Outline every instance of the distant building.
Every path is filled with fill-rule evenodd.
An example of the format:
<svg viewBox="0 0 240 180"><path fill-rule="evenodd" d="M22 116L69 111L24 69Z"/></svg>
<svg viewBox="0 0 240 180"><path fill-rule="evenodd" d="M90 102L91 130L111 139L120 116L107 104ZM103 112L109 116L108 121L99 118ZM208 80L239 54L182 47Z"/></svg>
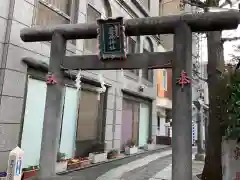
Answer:
<svg viewBox="0 0 240 180"><path fill-rule="evenodd" d="M157 127L157 136L165 136L172 137L172 129L171 125L172 119L171 115L172 113L172 69L159 69L157 73Z"/></svg>
<svg viewBox="0 0 240 180"><path fill-rule="evenodd" d="M188 5L183 5L183 1L181 0L161 0L159 4L160 7L159 14L161 16L176 15L188 13L195 13L200 10L199 9L195 7ZM201 54L202 52L201 48L204 48L200 42L201 39L202 41L201 35L194 33L193 32L192 38L193 42L192 43L192 51L193 57L192 55L193 66L197 64L197 70L201 73L200 76L204 75L205 79L207 76L206 72L201 70L203 69L202 65L200 65L205 57ZM206 101L208 102L207 87L205 82L201 80L198 79L200 78L193 77L192 82L192 101L196 100L201 97L204 96ZM167 51L173 50L173 35L160 35L161 42L166 50ZM193 126L192 124L193 130L193 137L192 141L194 142L196 140L197 136L196 113L193 105L193 111L192 118ZM158 101L161 102L157 104L158 108L161 106L165 105L163 101ZM164 135L165 131L160 126L160 134ZM166 89L167 94L169 94L171 90ZM162 112L162 108L161 107L161 111L159 108L157 113ZM167 71L168 77L170 73L170 70ZM161 74L163 70L159 70L160 75ZM162 79L160 82L158 79L158 83L161 83ZM161 113L159 114L163 114L165 113ZM206 66L203 67L206 68ZM171 105L174 106L174 104Z"/></svg>

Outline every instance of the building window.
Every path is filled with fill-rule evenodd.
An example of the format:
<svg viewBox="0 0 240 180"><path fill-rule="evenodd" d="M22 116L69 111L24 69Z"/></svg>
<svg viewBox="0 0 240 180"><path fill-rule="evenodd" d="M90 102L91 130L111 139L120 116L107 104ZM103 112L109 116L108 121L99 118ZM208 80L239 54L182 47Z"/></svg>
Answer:
<svg viewBox="0 0 240 180"><path fill-rule="evenodd" d="M101 13L99 12L94 8L90 5L88 5L87 10L87 23L96 23L97 19L100 19L101 17ZM97 43L98 45L97 39L86 39L85 42L85 46L86 50L91 51L89 52L95 53L97 49Z"/></svg>
<svg viewBox="0 0 240 180"><path fill-rule="evenodd" d="M159 3L159 16L162 16L163 14L163 4L162 0L160 0Z"/></svg>
<svg viewBox="0 0 240 180"><path fill-rule="evenodd" d="M160 116L157 116L157 129L160 130Z"/></svg>
<svg viewBox="0 0 240 180"><path fill-rule="evenodd" d="M167 72L164 68L162 71L162 90L163 88L166 92L167 90Z"/></svg>
<svg viewBox="0 0 240 180"><path fill-rule="evenodd" d="M33 78L28 78L28 82L26 90L26 99L24 116L21 134L20 146L26 153L24 157L24 169L30 166L34 166L39 163L41 146L42 136L42 132L44 119L45 103L47 88L45 81L41 81ZM62 121L59 144L60 152L65 153L67 158L74 158L74 146L76 131L77 105L78 107L78 91L74 88L72 88L65 86L64 93L63 102ZM36 96L36 89L38 92L38 96Z"/></svg>
<svg viewBox="0 0 240 180"><path fill-rule="evenodd" d="M143 6L149 10L150 10L150 0L141 0L141 1L143 5Z"/></svg>
<svg viewBox="0 0 240 180"><path fill-rule="evenodd" d="M80 107L79 108L77 131L77 141L96 140L97 138L98 116L99 106L98 93L96 92L84 90L85 91L81 91Z"/></svg>
<svg viewBox="0 0 240 180"><path fill-rule="evenodd" d="M142 77L147 80L151 82L153 82L153 70L152 69L144 68L146 69L142 69ZM148 53L149 51L145 49L144 48L143 53Z"/></svg>
<svg viewBox="0 0 240 180"><path fill-rule="evenodd" d="M147 53L152 52L154 51L153 46L153 44L150 38L148 37L147 37L143 44L143 53ZM153 82L154 71L151 69L146 68L142 69L142 77L147 80L151 82Z"/></svg>
<svg viewBox="0 0 240 180"><path fill-rule="evenodd" d="M42 130L44 118L45 104L47 86L45 82L30 78L28 78L27 92L24 117L22 128L21 141L20 147L24 150L25 154L26 153L24 157L24 168L38 164L39 164L41 146L42 136ZM36 90L38 91L38 95L35 94Z"/></svg>
<svg viewBox="0 0 240 180"><path fill-rule="evenodd" d="M69 24L71 21L71 14L72 0L39 0L37 14L36 24L41 26L45 26L51 24L51 25L62 24Z"/></svg>
<svg viewBox="0 0 240 180"><path fill-rule="evenodd" d="M170 109L166 109L165 111L166 115L165 119L165 123L167 123L171 122L172 116L172 110Z"/></svg>
<svg viewBox="0 0 240 180"><path fill-rule="evenodd" d="M127 40L127 46L128 52L129 54L137 52L136 51L136 46L137 44L135 40L129 37ZM128 70L131 72L137 75L138 77L139 73L139 70L137 69L131 69L133 70Z"/></svg>
<svg viewBox="0 0 240 180"><path fill-rule="evenodd" d="M42 26L53 25L64 24L77 23L78 11L79 0L39 0L38 3L37 15L36 20L36 25ZM69 42L73 44L76 44L76 40L70 40Z"/></svg>

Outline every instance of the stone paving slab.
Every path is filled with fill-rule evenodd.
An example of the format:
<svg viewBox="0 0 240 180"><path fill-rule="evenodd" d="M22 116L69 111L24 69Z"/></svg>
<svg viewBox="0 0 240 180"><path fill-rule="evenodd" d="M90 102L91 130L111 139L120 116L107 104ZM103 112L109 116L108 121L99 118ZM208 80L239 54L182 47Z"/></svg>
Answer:
<svg viewBox="0 0 240 180"><path fill-rule="evenodd" d="M153 151L151 151L141 154L139 154L122 159L114 161L113 161L96 166L71 172L70 172L67 174L63 174L59 177L70 177L74 179L72 180L95 180L100 176L112 169L131 162L155 153L160 152L166 151L172 149L169 147L167 148L161 148L157 150ZM68 180L67 178L66 180Z"/></svg>
<svg viewBox="0 0 240 180"><path fill-rule="evenodd" d="M144 150L142 149L138 149L138 152L134 154L130 155L127 155L123 153L120 154L118 158L112 159L105 161L94 164L90 164L90 165L83 168L78 168L69 170L62 172L57 173L57 175L63 175L71 173L76 171L80 171L87 168L93 168L94 166L98 166L106 163L110 163L114 161L122 160L126 158L130 158L130 159L135 157L142 156L146 156L150 154L154 154L152 153L157 152L171 149L171 147L166 145L156 145L154 149L149 151Z"/></svg>
<svg viewBox="0 0 240 180"><path fill-rule="evenodd" d="M157 173L157 174L153 177L148 180L171 180L172 168L172 164L169 165L165 168ZM201 174L202 171L204 166L204 162L200 161L195 161L194 158L194 153L192 157L193 161L192 166L193 180L198 180L200 179L196 177L196 175Z"/></svg>
<svg viewBox="0 0 240 180"><path fill-rule="evenodd" d="M161 157L156 160L155 160L151 162L146 165L139 168L137 168L131 171L124 174L121 178L125 180L147 180L154 176L156 173L163 169L171 163L171 159L172 159L171 155L166 156L162 157Z"/></svg>
<svg viewBox="0 0 240 180"><path fill-rule="evenodd" d="M173 165L169 165L169 166L165 168L165 169L161 171L161 175L160 173L158 174L154 177L149 179L150 180L171 180L172 166ZM193 177L192 180L199 180L199 178L195 176L202 173L202 171L204 166L204 162L196 161L193 160L192 169L193 173Z"/></svg>
<svg viewBox="0 0 240 180"><path fill-rule="evenodd" d="M89 168L77 171L64 175L49 179L40 179L43 180L96 180L100 176L104 176L104 180L170 180L171 176L166 179L156 176L157 172L165 169L166 173L171 174L171 155L162 156L157 158L153 157L156 151L154 152L150 152L146 154L141 154L120 160L115 161ZM204 162L193 161L193 174L201 174ZM121 172L117 174L120 174L119 176L115 176L116 174L111 174L113 175L109 177L104 175L108 172L114 169L120 169L117 167L120 167ZM159 153L169 150L164 149L157 151ZM192 180L199 180L195 175ZM138 165L140 161L144 165ZM149 155L153 158L148 159ZM128 165L125 168L124 165ZM130 163L131 167L129 165ZM151 178L154 177L156 178Z"/></svg>
<svg viewBox="0 0 240 180"><path fill-rule="evenodd" d="M103 175L97 178L99 179L96 180L104 180L110 177L113 178L120 179L124 179L123 176L126 177L124 174L134 170L142 167L147 166L150 164L152 164L152 162L157 160L160 158L168 156L172 154L172 151L170 150L162 152L158 153L155 153L151 155L145 157L132 162L127 164L125 164L117 168L115 168L109 171ZM141 177L139 173L138 179Z"/></svg>
<svg viewBox="0 0 240 180"><path fill-rule="evenodd" d="M200 161L193 161L193 165L192 172L193 170L193 175L196 175L201 174L204 166L204 162Z"/></svg>

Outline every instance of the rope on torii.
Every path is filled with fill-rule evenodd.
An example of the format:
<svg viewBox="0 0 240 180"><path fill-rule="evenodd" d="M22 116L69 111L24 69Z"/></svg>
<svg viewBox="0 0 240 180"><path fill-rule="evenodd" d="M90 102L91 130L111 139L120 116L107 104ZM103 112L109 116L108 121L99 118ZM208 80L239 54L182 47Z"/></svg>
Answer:
<svg viewBox="0 0 240 180"><path fill-rule="evenodd" d="M123 85L123 89L127 88L126 87L126 80L124 75L124 71L125 70L121 69L121 79L123 82L122 81Z"/></svg>
<svg viewBox="0 0 240 180"><path fill-rule="evenodd" d="M81 69L80 69L77 74L76 76L75 85L77 88L77 90L80 90L81 88L81 77L82 79L81 73Z"/></svg>
<svg viewBox="0 0 240 180"><path fill-rule="evenodd" d="M99 78L100 86L102 87L98 88L97 87L98 96L98 100L100 100L100 96L102 92L103 94L106 90L106 88L104 80L102 73L99 73L98 78Z"/></svg>
<svg viewBox="0 0 240 180"><path fill-rule="evenodd" d="M98 77L100 84L101 87L99 88L97 88L98 96L98 100L100 100L100 94L105 92L106 90L106 88L105 83L103 78L102 73L99 73ZM77 88L77 90L80 90L81 88L81 81L82 83L81 79L82 77L81 73L81 69L80 69L77 74L76 77L75 81L75 85Z"/></svg>

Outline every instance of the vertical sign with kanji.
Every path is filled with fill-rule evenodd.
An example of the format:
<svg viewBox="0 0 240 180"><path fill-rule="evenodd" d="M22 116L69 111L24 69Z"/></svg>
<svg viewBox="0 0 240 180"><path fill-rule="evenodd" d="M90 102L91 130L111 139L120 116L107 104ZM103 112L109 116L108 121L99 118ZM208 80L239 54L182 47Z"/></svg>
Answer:
<svg viewBox="0 0 240 180"><path fill-rule="evenodd" d="M123 17L119 17L115 19L109 19L103 20L105 19L100 19L97 21L99 26L98 33L98 39L99 45L98 43L99 49L99 56L101 60L118 59L126 59L125 40L125 33L123 23Z"/></svg>

